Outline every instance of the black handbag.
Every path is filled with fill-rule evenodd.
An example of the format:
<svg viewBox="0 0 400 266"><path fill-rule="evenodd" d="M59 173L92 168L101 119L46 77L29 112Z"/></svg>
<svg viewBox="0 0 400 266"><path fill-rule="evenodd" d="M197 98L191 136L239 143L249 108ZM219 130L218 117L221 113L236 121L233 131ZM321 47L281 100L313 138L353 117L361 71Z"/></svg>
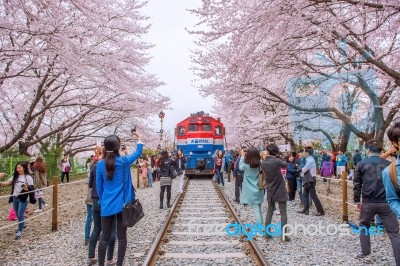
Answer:
<svg viewBox="0 0 400 266"><path fill-rule="evenodd" d="M144 217L144 214L142 206L138 198L132 202L124 207L122 213L122 226L125 227L132 227Z"/></svg>
<svg viewBox="0 0 400 266"><path fill-rule="evenodd" d="M142 206L139 200L140 199L135 199L135 200L127 204L124 203L124 206L122 212L122 226L125 227L132 227L144 217L144 214ZM129 175L126 175L125 170L125 164L123 164L124 184L123 191L124 189L124 200L125 202L126 181L127 178L129 178ZM132 187L134 193L136 191L135 190L133 186Z"/></svg>
<svg viewBox="0 0 400 266"><path fill-rule="evenodd" d="M175 179L178 175L177 172L173 166L171 165L169 169L169 176L171 179Z"/></svg>

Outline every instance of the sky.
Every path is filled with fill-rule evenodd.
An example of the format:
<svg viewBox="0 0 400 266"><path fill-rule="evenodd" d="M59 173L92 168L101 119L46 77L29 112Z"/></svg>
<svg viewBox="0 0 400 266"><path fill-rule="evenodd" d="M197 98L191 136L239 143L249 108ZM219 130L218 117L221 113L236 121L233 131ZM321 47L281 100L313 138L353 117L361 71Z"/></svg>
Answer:
<svg viewBox="0 0 400 266"><path fill-rule="evenodd" d="M156 46L148 51L152 58L147 68L149 73L156 74L160 81L166 84L157 90L162 94L171 98L171 103L170 110L163 110L165 114L163 129L172 133L177 123L183 120L192 113L199 111L204 111L211 114L213 100L211 97L203 98L198 91L193 80L198 79L190 70L191 64L191 50L195 49L196 45L194 44L195 36L189 35L185 28L191 29L197 21L197 17L189 13L186 9L193 9L201 5L201 0L149 0L147 6L142 9L143 14L149 17L148 21L151 25L149 32L144 39ZM160 121L158 117L153 118L155 129L159 130L160 126Z"/></svg>

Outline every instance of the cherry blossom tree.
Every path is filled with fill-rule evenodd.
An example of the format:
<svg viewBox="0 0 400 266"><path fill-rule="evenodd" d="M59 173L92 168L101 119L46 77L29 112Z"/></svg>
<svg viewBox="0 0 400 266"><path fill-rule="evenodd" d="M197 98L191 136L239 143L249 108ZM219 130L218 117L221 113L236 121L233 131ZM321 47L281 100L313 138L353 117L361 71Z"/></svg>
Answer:
<svg viewBox="0 0 400 266"><path fill-rule="evenodd" d="M204 94L213 94L220 105L215 109L232 110L230 103L222 100L227 94L265 100L267 106L283 104L301 116L310 130L321 129L306 120L315 115L339 121L340 126L336 129L342 136L339 147L346 148L350 132L365 141L373 137L383 138L385 130L395 118L400 105L399 96L399 44L398 31L400 19L400 5L395 1L336 1L308 0L286 1L279 0L261 1L233 1L203 1L203 6L192 12L200 18L199 29L190 31L199 36L199 49L194 52L193 60L195 64L194 71L200 78L209 81L200 87ZM328 94L334 91L335 87L339 87L336 93L346 93L345 105L333 100L337 96ZM250 104L248 113L257 113L261 106ZM362 123L355 122L362 112L370 113ZM324 104L314 101L313 95L325 99ZM296 97L299 90L305 89L305 97ZM264 114L264 119L277 115L272 112ZM358 107L363 103L369 103L367 107ZM290 117L288 112L281 115ZM241 116L235 115L240 120Z"/></svg>
<svg viewBox="0 0 400 266"><path fill-rule="evenodd" d="M140 10L146 2L134 0L113 1L109 0L92 1L70 0L64 1L18 0L16 1L3 1L0 5L1 56L0 60L0 92L2 96L0 102L0 153L18 144L21 153L29 155L28 148L41 143L48 137L58 135L59 145L64 146L68 145L75 150L91 146L84 141L94 135L104 136L114 132L119 126L129 123L135 119L143 120L154 114L153 110L159 110L166 106L169 100L154 89L162 84L154 75L146 73L145 67L149 60L147 52L151 45L142 41L142 37L150 28Z"/></svg>

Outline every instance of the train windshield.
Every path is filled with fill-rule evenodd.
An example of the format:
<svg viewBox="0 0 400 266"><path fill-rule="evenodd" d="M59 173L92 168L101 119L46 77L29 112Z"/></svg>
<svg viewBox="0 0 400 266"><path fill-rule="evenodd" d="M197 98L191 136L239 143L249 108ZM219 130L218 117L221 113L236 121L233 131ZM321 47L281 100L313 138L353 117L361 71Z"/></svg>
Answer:
<svg viewBox="0 0 400 266"><path fill-rule="evenodd" d="M212 127L211 124L202 124L202 131L212 131Z"/></svg>
<svg viewBox="0 0 400 266"><path fill-rule="evenodd" d="M179 126L178 129L178 134L180 135L184 135L185 133L185 127L183 126Z"/></svg>
<svg viewBox="0 0 400 266"><path fill-rule="evenodd" d="M198 131L198 125L196 124L189 124L188 131Z"/></svg>

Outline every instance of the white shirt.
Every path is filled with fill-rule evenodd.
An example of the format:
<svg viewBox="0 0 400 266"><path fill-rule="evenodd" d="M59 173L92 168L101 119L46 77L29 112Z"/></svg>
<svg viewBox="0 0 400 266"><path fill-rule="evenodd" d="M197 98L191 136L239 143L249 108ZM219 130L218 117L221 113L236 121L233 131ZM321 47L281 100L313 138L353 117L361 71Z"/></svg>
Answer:
<svg viewBox="0 0 400 266"><path fill-rule="evenodd" d="M22 189L22 185L25 184L26 186L31 185L33 186L34 184L33 178L29 175L19 175L16 182L14 186L13 195L13 196L17 196L21 193ZM12 182L13 177L11 177L10 179Z"/></svg>

